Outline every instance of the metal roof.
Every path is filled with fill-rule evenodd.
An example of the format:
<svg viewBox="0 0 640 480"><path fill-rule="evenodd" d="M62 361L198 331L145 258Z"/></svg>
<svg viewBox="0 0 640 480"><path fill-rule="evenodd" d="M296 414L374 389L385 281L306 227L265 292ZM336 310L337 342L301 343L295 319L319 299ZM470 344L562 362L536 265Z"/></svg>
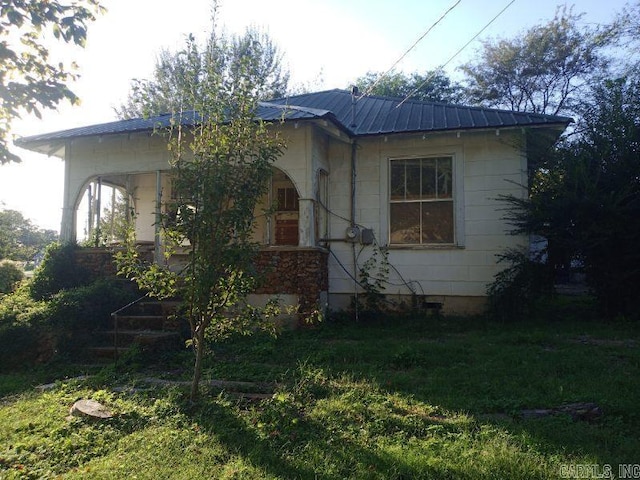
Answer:
<svg viewBox="0 0 640 480"><path fill-rule="evenodd" d="M357 97L354 117L352 105L352 95L348 91L336 89L327 91L293 96L269 101L273 104L292 105L330 110L339 122L349 130L353 136L363 136L398 133L478 129L548 125L565 126L572 122L571 118L559 116L448 104L408 100L404 102L399 98L372 96Z"/></svg>
<svg viewBox="0 0 640 480"><path fill-rule="evenodd" d="M372 96L357 97L354 110L352 94L345 90L337 89L286 97L260 103L256 116L264 121L328 119L350 136L355 137L399 133L537 126L544 125L563 127L573 120L567 117L475 107L408 100L401 104L402 99L396 98ZM34 150L46 145L58 144L65 140L84 137L131 133L167 129L178 120L184 125L192 125L200 121L197 113L190 111L179 116L167 114L146 118L128 119L20 138L15 141L18 146Z"/></svg>
<svg viewBox="0 0 640 480"><path fill-rule="evenodd" d="M178 122L185 126L193 125L199 122L201 118L195 111L188 111L181 114L166 114L145 118L138 118L122 120L42 134L19 138L14 143L21 147L28 148L76 138L117 134L128 134L138 132L146 132L166 129ZM305 120L332 117L331 111L306 107L295 107L265 102L260 102L256 117L266 121L295 120Z"/></svg>

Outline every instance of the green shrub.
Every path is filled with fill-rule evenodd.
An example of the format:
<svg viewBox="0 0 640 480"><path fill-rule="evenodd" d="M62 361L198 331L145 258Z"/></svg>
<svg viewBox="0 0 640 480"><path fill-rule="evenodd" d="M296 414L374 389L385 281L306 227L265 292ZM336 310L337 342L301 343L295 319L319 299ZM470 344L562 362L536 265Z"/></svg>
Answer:
<svg viewBox="0 0 640 480"><path fill-rule="evenodd" d="M106 327L110 318L110 313L134 299L135 294L128 286L115 279L110 280L102 279L90 285L60 291L45 300L35 300L30 295L30 289L26 287L19 288L16 292L0 298L0 366L9 367L47 361L57 355L75 354L83 348L91 337L91 332Z"/></svg>
<svg viewBox="0 0 640 480"><path fill-rule="evenodd" d="M512 321L532 316L542 301L552 296L553 292L553 274L546 264L530 258L526 251L511 249L499 256L499 262L509 262L508 266L496 275L493 282L487 287L488 301L488 312L491 317L497 320Z"/></svg>
<svg viewBox="0 0 640 480"><path fill-rule="evenodd" d="M113 278L92 282L88 271L76 264L75 257L77 246L52 244L47 250L43 262L36 271L33 281L20 287L12 293L0 297L0 365L7 367L48 361L58 354L73 354L82 348L91 337L91 332L107 326L112 312L125 305L136 297L136 293L127 282Z"/></svg>
<svg viewBox="0 0 640 480"><path fill-rule="evenodd" d="M75 252L79 247L73 244L59 245L61 244L51 244L47 249L42 263L36 270L30 289L32 298L39 300L49 298L64 289L69 289L89 284L90 282L90 273L84 268L79 266L75 260Z"/></svg>
<svg viewBox="0 0 640 480"><path fill-rule="evenodd" d="M17 263L9 260L2 260L0 263L0 294L4 294L12 292L20 281L25 277L22 270Z"/></svg>
<svg viewBox="0 0 640 480"><path fill-rule="evenodd" d="M67 290L63 290L52 296L49 301L50 316L47 322L53 326L68 330L76 330L89 331L105 328L112 312L135 299L135 295L129 286L115 279L100 279L91 284Z"/></svg>
<svg viewBox="0 0 640 480"><path fill-rule="evenodd" d="M0 298L0 365L3 370L27 363L32 363L43 358L44 339L49 337L47 330L44 326L48 317L48 307L46 302L38 301L31 299L27 286L22 286L15 291Z"/></svg>
<svg viewBox="0 0 640 480"><path fill-rule="evenodd" d="M89 285L61 291L53 296L47 303L49 316L46 324L56 332L58 349L60 354L72 354L80 351L91 341L93 332L103 330L108 327L111 313L135 299L135 295L129 286L115 279L101 279Z"/></svg>
<svg viewBox="0 0 640 480"><path fill-rule="evenodd" d="M24 278L24 274L22 269L17 262L9 260L0 260L0 294L11 293Z"/></svg>
<svg viewBox="0 0 640 480"><path fill-rule="evenodd" d="M12 293L4 296L0 298L0 328L17 325L41 325L47 317L47 306L46 302L34 300L30 295L29 287L23 284Z"/></svg>

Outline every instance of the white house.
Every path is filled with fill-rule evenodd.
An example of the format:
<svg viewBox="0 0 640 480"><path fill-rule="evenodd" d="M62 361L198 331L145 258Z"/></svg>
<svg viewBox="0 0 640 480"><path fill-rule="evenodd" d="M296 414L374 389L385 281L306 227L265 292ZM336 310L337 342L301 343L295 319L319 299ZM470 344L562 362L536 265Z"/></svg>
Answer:
<svg viewBox="0 0 640 480"><path fill-rule="evenodd" d="M388 252L388 272L383 291L393 301L439 303L446 312L477 312L484 304L487 286L499 269L496 256L507 248L528 242L526 238L509 235L498 196L504 194L527 195L527 156L533 143L552 145L571 120L564 117L443 104L370 96L360 97L344 90L332 90L277 99L261 104L257 116L283 130L288 148L276 163L269 202L279 205L273 216L256 218L256 238L264 245L260 261L278 266L270 282L258 294L279 294L308 310L315 306L339 309L348 306L354 294L363 292L358 283L363 265L376 249L383 246ZM135 209L138 239L159 251L161 247L155 218L170 194L169 159L165 137L153 132L169 126L170 114L146 119L124 120L24 138L15 142L21 147L62 158L65 162L65 182L61 237L66 243L75 241L77 209L89 185L112 185L127 193Z"/></svg>

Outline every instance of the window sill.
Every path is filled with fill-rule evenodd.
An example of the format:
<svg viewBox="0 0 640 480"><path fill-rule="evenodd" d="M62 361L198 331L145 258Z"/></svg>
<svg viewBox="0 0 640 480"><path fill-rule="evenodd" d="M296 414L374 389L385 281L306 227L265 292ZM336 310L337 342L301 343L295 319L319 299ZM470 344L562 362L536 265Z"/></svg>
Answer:
<svg viewBox="0 0 640 480"><path fill-rule="evenodd" d="M461 250L465 249L465 245L445 244L441 245L433 244L422 244L418 245L408 244L390 244L386 246L390 250Z"/></svg>

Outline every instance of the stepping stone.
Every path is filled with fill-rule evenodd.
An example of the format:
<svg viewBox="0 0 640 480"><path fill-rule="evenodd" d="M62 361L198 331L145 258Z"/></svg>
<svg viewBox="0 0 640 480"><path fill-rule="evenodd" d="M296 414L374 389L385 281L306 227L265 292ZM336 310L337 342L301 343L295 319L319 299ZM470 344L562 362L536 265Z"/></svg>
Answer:
<svg viewBox="0 0 640 480"><path fill-rule="evenodd" d="M83 399L75 402L70 410L70 415L78 417L88 417L94 419L109 419L113 417L113 415L105 406L98 402L90 399Z"/></svg>

